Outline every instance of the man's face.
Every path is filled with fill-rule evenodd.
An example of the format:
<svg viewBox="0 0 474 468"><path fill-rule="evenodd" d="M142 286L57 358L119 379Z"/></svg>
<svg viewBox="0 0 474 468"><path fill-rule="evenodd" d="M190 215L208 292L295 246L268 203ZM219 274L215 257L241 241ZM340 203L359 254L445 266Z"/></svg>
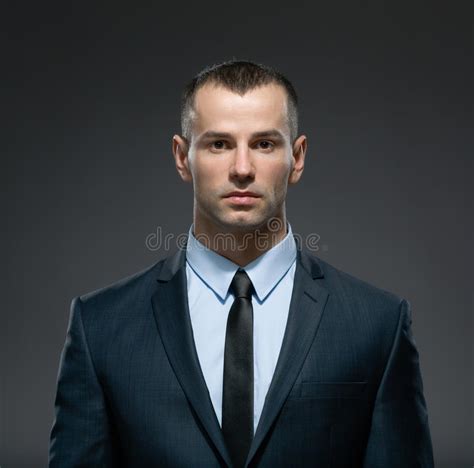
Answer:
<svg viewBox="0 0 474 468"><path fill-rule="evenodd" d="M296 183L302 172L304 160L305 136L300 136L292 147L287 120L287 99L285 91L281 86L270 84L252 90L241 96L223 87L206 84L196 92L194 105L195 113L191 140L188 152L184 151L179 156L182 140L175 135L173 147L178 169L183 179L192 181L194 190L194 221L200 232L247 232L260 228L267 232L266 222L273 216L285 221L285 201L288 183ZM251 196L229 196L233 192L251 192Z"/></svg>

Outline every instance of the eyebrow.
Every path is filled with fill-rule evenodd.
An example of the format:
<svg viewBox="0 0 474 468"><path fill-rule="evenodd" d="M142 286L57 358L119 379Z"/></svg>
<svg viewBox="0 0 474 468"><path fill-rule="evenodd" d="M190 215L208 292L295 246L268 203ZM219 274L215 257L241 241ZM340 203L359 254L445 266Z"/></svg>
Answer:
<svg viewBox="0 0 474 468"><path fill-rule="evenodd" d="M258 132L251 133L251 138L256 138L271 137L275 138L284 139L283 134L279 130L275 129L270 129L262 131ZM232 138L232 135L230 133L226 132L207 131L197 138L200 140L211 138Z"/></svg>

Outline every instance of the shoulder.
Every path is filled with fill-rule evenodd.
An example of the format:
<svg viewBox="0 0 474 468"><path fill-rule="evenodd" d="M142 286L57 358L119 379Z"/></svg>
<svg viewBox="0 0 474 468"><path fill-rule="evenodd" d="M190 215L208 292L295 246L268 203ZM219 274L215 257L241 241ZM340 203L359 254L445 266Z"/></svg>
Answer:
<svg viewBox="0 0 474 468"><path fill-rule="evenodd" d="M397 294L347 272L311 254L311 262L316 262L323 273L317 281L327 291L328 296L324 312L323 320L332 330L336 330L343 335L345 341L355 340L357 342L362 343L368 355L378 355L383 360L379 362L384 363L397 339L403 331L409 333L411 322L411 306L409 301Z"/></svg>
<svg viewBox="0 0 474 468"><path fill-rule="evenodd" d="M155 290L157 279L166 258L152 264L141 270L121 278L109 284L74 297L71 304L71 308L77 308L81 311L82 319L86 322L95 319L102 318L107 320L113 317L135 315L149 306L151 298Z"/></svg>
<svg viewBox="0 0 474 468"><path fill-rule="evenodd" d="M325 261L313 254L309 253L310 262L317 264L323 274L318 280L320 285L328 292L328 302L332 314L350 319L352 323L376 328L383 327L393 331L397 327L402 315L410 315L410 304L406 299L390 290L385 289L352 274Z"/></svg>
<svg viewBox="0 0 474 468"><path fill-rule="evenodd" d="M385 303L398 305L403 300L402 297L392 291L376 285L366 280L356 276L325 261L317 257L313 256L320 266L324 274L324 284L333 294L345 296L347 299L354 298L363 298L367 301L373 301L377 303Z"/></svg>

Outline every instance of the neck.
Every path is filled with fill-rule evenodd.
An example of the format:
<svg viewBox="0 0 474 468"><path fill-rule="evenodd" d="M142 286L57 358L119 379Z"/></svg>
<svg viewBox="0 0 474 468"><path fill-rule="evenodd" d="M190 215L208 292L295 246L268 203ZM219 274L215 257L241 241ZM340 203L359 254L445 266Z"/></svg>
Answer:
<svg viewBox="0 0 474 468"><path fill-rule="evenodd" d="M193 233L197 240L211 250L228 259L242 267L246 265L266 252L282 241L287 234L286 223L286 216L284 215L280 218L274 218L275 222L266 223L258 228L246 229L238 228L232 229L220 230L215 226L208 226L196 219L194 220Z"/></svg>

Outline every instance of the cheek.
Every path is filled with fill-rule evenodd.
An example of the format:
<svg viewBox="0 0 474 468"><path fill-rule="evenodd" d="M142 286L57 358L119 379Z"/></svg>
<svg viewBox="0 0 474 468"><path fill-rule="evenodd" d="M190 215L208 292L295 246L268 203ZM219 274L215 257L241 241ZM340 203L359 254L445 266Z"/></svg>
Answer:
<svg viewBox="0 0 474 468"><path fill-rule="evenodd" d="M286 191L289 176L290 172L290 166L286 165L278 165L268 169L265 174L265 182L267 189L274 192L279 194Z"/></svg>
<svg viewBox="0 0 474 468"><path fill-rule="evenodd" d="M202 163L194 167L194 176L196 181L199 185L204 186L211 184L219 177L219 174L222 174L222 170L220 170L214 162L214 164L208 163L203 165Z"/></svg>
<svg viewBox="0 0 474 468"><path fill-rule="evenodd" d="M200 164L194 166L193 175L193 186L196 197L202 201L211 200L218 194L222 192L223 188L226 184L226 170L221 163L220 165L214 161L203 163L201 160Z"/></svg>

